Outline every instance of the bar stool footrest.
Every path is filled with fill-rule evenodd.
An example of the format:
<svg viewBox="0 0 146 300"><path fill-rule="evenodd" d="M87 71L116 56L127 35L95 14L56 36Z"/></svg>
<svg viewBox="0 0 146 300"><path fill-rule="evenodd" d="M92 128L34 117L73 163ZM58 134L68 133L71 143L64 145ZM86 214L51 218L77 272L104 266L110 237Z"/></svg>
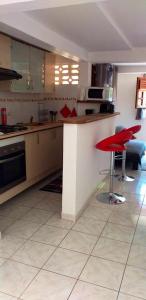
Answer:
<svg viewBox="0 0 146 300"><path fill-rule="evenodd" d="M123 175L119 175L118 180L122 182L126 182L124 181L128 182L132 182L136 179L132 176Z"/></svg>
<svg viewBox="0 0 146 300"><path fill-rule="evenodd" d="M96 194L98 195L96 197L97 201L107 204L109 203L110 204L121 204L125 203L126 199L123 195L116 193L103 192L103 193Z"/></svg>
<svg viewBox="0 0 146 300"><path fill-rule="evenodd" d="M122 195L117 193L109 193L109 202L112 204L122 204L126 202L126 198Z"/></svg>

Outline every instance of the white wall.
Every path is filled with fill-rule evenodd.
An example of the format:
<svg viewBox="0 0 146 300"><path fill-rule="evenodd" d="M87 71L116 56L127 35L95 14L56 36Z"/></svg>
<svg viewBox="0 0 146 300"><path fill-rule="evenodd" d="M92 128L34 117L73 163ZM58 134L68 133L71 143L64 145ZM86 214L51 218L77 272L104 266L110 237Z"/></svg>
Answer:
<svg viewBox="0 0 146 300"><path fill-rule="evenodd" d="M141 124L142 128L140 132L137 135L138 138L143 140L146 141L146 119L140 120L136 120L135 98L136 96L136 85L137 77L143 76L143 73L139 73L133 71L135 70L133 69L130 74L130 68L129 70L129 74L127 70L126 74L120 67L120 73L118 73L117 95L116 111L120 111L120 115L116 123L118 125L122 125L126 127L128 127L132 126L136 124Z"/></svg>
<svg viewBox="0 0 146 300"><path fill-rule="evenodd" d="M64 124L64 143L63 147L64 151L63 156L63 186L62 209L62 217L66 219L70 219L75 220L78 216L87 203L88 199L97 188L97 187L100 182L105 177L99 174L99 171L109 168L109 153L100 151L95 148L96 143L101 140L113 134L115 127L115 123L116 117L110 118L95 122L77 125L75 124Z"/></svg>
<svg viewBox="0 0 146 300"><path fill-rule="evenodd" d="M80 78L79 76L80 85L64 85L56 86L54 91L51 95L49 89L47 93L19 93L5 92L5 82L0 82L0 90L4 91L0 93L0 109L5 106L7 110L7 119L9 124L14 124L18 122L22 122L26 123L30 122L31 115L34 121L38 121L38 113L39 107L38 103L41 102L42 104L41 106L43 110L48 110L48 120L50 117L49 110L55 110L58 112L57 117L59 119L62 117L60 111L66 103L71 111L74 107L79 115L85 115L85 109L94 109L96 114L99 110L99 104L92 104L78 103L77 105L76 99L80 99L80 89L84 88L90 85L91 75L91 64L86 62L80 62ZM54 60L54 64L62 64L77 63L74 61L58 55L54 55L55 59ZM54 80L54 66L51 66L49 71L53 73L52 76ZM47 100L51 98L53 100ZM1 124L1 117L0 122Z"/></svg>

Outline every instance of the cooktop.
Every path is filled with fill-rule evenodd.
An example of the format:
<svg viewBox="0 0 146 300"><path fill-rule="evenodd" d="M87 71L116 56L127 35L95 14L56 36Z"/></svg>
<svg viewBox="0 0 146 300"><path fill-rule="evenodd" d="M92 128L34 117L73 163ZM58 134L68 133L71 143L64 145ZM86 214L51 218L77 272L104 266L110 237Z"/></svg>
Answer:
<svg viewBox="0 0 146 300"><path fill-rule="evenodd" d="M26 128L25 126L16 124L17 125L0 125L0 134L4 134L14 132L20 131L27 130L27 126Z"/></svg>

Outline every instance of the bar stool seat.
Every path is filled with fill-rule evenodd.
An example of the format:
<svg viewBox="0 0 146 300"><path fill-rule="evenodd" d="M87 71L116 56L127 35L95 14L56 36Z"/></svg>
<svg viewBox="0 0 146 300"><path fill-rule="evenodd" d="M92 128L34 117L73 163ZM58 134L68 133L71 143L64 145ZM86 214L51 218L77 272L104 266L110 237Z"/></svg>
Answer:
<svg viewBox="0 0 146 300"><path fill-rule="evenodd" d="M108 197L109 203L120 204L125 202L126 200L124 196L113 192L113 185L114 167L114 160L115 152L121 152L121 153L126 150L126 148L125 143L129 141L132 137L132 132L131 132L127 130L122 130L122 131L107 138L97 143L95 147L100 150L103 151L109 152L111 153L110 168L110 180Z"/></svg>

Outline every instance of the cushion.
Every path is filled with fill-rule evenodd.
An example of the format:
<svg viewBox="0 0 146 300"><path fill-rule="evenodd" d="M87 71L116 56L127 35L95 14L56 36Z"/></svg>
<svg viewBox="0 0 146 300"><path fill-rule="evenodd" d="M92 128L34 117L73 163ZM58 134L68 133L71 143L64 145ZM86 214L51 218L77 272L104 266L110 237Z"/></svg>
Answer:
<svg viewBox="0 0 146 300"><path fill-rule="evenodd" d="M127 146L126 153L126 162L130 162L129 161L133 163L134 169L137 169L139 163L140 165L141 163L141 159L144 153L145 149L145 142L140 140L134 139L135 140L131 140L126 143L126 148ZM116 129L116 133L124 129L126 127L121 126L117 126Z"/></svg>

